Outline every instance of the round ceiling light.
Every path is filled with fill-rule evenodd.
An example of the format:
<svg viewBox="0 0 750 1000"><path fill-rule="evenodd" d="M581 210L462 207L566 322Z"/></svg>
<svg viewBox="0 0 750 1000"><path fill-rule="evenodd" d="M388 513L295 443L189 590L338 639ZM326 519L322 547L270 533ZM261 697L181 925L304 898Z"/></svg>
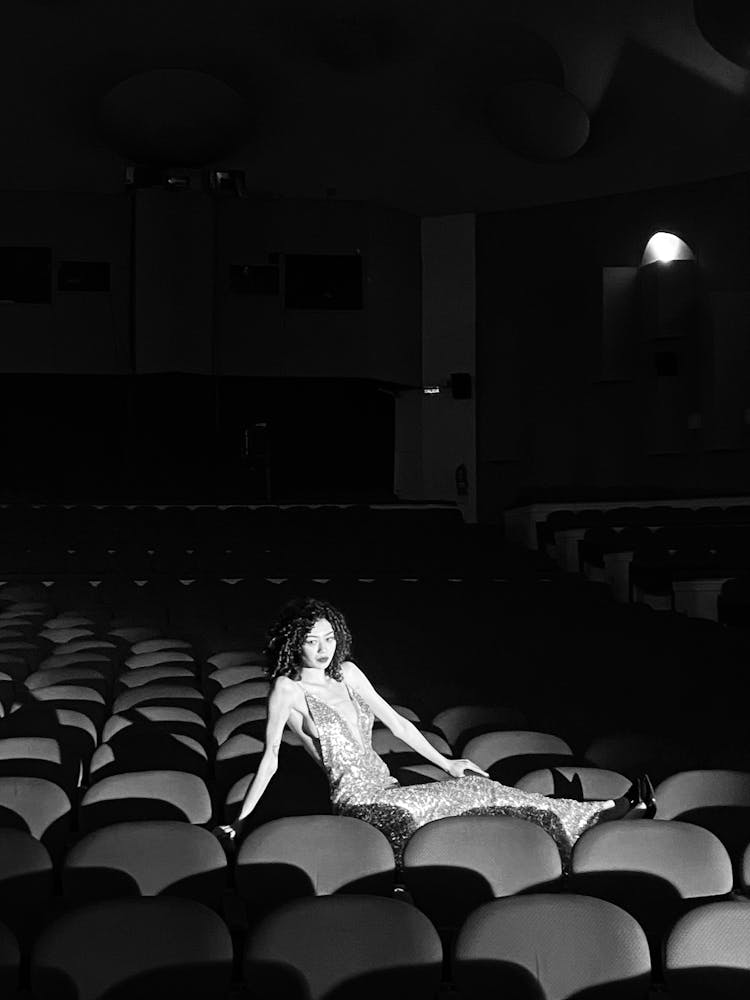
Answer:
<svg viewBox="0 0 750 1000"><path fill-rule="evenodd" d="M527 80L509 84L499 89L487 103L487 120L492 131L503 144L525 158L544 161L556 161L571 157L584 146L589 136L590 122L588 114L576 97L560 87L548 82Z"/></svg>
<svg viewBox="0 0 750 1000"><path fill-rule="evenodd" d="M198 166L214 161L241 145L248 131L248 111L243 98L230 86L207 73L181 69L157 69L132 76L118 83L100 99L98 111L98 127L105 141L124 156L141 163L188 166Z"/></svg>

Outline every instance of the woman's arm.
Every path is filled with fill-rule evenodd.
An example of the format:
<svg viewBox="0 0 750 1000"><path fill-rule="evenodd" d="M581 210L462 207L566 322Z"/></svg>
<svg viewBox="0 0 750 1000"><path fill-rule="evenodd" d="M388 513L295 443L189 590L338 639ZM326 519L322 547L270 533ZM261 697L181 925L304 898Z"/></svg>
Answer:
<svg viewBox="0 0 750 1000"><path fill-rule="evenodd" d="M292 686L294 682L285 677L280 677L275 681L269 697L264 751L256 773L247 791L239 813L237 822L241 822L250 814L257 804L271 779L278 769L278 754L284 727L290 714L294 693Z"/></svg>
<svg viewBox="0 0 750 1000"><path fill-rule="evenodd" d="M362 697L370 706L376 716L390 729L393 734L429 761L455 777L461 776L465 770L473 770L482 775L489 775L470 760L462 759L458 760L446 758L430 743L411 721L400 715L380 696L362 670L350 661L342 666L345 679Z"/></svg>

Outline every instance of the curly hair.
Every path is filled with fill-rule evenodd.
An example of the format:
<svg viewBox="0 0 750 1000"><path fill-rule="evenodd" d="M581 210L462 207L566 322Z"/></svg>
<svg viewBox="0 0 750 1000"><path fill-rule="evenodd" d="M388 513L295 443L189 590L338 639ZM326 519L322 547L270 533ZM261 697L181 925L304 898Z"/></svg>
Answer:
<svg viewBox="0 0 750 1000"><path fill-rule="evenodd" d="M343 614L327 602L310 597L292 599L285 605L266 633L266 646L264 652L266 659L266 670L271 681L280 676L287 676L295 680L299 680L301 668L301 656L304 640L316 622L324 619L330 623L336 640L336 648L330 663L324 673L338 681L343 679L341 664L350 657L352 642L352 636Z"/></svg>

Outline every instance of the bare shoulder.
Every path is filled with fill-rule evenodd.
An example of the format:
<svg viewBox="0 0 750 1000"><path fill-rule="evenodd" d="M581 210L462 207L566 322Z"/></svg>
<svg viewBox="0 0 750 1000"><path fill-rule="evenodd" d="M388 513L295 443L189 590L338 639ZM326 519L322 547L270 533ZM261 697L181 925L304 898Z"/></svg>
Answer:
<svg viewBox="0 0 750 1000"><path fill-rule="evenodd" d="M299 684L286 676L279 676L274 681L271 690L271 697L288 704L292 704L296 701L299 694Z"/></svg>
<svg viewBox="0 0 750 1000"><path fill-rule="evenodd" d="M342 676L347 683L354 687L364 678L366 679L364 674L360 668L352 661L344 661L341 665Z"/></svg>

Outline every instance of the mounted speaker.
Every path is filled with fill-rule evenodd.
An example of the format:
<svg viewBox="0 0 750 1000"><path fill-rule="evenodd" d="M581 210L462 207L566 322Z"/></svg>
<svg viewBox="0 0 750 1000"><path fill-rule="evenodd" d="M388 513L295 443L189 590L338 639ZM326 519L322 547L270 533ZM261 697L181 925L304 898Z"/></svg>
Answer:
<svg viewBox="0 0 750 1000"><path fill-rule="evenodd" d="M455 399L467 400L472 398L472 377L470 373L452 373L449 378L452 396Z"/></svg>

